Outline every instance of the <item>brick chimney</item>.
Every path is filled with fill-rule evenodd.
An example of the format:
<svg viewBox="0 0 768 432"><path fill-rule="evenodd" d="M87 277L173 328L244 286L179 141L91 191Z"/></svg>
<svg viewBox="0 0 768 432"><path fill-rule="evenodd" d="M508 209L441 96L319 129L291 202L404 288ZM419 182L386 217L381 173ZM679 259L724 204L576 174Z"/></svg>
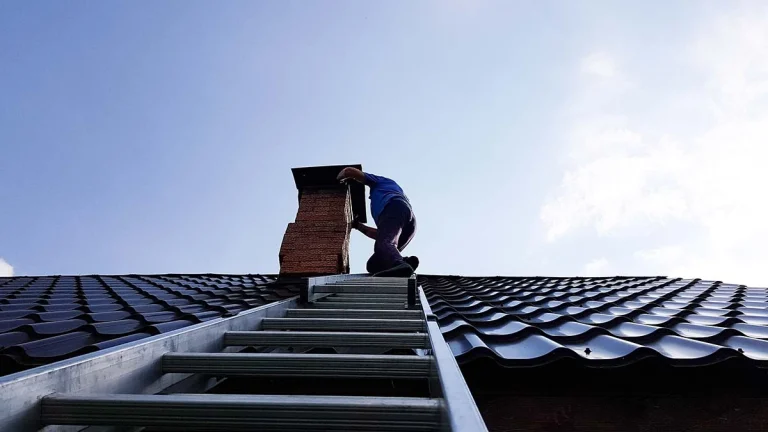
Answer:
<svg viewBox="0 0 768 432"><path fill-rule="evenodd" d="M342 165L299 168L292 169L299 197L299 208L294 222L288 224L279 253L280 269L280 276L304 276L349 273L349 249L350 223L356 216L362 223L366 221L364 186L354 182L344 186L335 179L339 172L347 166L363 169L360 165Z"/></svg>

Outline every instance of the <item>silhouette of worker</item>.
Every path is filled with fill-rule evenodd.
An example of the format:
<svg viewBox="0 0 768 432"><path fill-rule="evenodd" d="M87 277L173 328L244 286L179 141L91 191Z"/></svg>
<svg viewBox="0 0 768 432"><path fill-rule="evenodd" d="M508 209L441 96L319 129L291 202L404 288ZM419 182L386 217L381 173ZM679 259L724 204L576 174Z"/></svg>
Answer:
<svg viewBox="0 0 768 432"><path fill-rule="evenodd" d="M344 183L351 179L356 181L370 188L371 212L377 228L366 226L357 220L353 221L353 227L368 237L375 240L374 252L367 263L367 271L375 276L390 277L410 277L420 263L416 256L402 257L400 253L409 243L415 235L416 227L416 220L410 202L399 185L394 181L388 178L367 173L352 167L347 167L340 172L336 179Z"/></svg>

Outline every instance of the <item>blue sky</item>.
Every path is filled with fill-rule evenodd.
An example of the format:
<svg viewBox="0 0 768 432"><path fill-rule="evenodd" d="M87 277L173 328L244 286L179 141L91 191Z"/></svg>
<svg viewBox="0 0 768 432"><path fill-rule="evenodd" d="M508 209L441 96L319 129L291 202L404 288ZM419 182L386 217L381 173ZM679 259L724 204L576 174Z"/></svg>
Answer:
<svg viewBox="0 0 768 432"><path fill-rule="evenodd" d="M0 274L156 273L181 272L269 273L278 271L277 254L286 224L294 219L297 203L290 167L361 162L366 170L397 179L414 203L420 230L407 252L421 256L424 273L479 275L583 275L658 274L768 285L765 163L768 153L768 11L762 2L504 2L451 0L374 2L330 1L1 2L0 16ZM373 243L356 232L352 242L352 271L362 271Z"/></svg>

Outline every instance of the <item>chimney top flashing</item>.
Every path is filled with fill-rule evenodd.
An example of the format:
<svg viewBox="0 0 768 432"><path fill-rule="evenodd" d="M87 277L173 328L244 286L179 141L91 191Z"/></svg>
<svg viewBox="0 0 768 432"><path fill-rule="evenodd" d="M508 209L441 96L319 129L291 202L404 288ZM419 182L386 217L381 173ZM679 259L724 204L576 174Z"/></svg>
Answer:
<svg viewBox="0 0 768 432"><path fill-rule="evenodd" d="M362 170L361 164L354 164L352 165L341 165L321 166L292 168L293 177L298 191L299 191L299 200L304 189L331 188L342 188L346 186L340 184L336 178L340 171L346 167L353 167ZM367 217L364 185L360 184L355 181L349 181L347 186L350 190L350 195L353 217L363 222L367 222Z"/></svg>

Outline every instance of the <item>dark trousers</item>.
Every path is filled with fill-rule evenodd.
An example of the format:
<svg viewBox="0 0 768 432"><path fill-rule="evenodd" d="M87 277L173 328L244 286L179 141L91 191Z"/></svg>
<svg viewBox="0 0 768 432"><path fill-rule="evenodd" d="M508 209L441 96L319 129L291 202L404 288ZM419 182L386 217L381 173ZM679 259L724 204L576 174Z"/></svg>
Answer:
<svg viewBox="0 0 768 432"><path fill-rule="evenodd" d="M410 207L403 200L391 200L383 209L377 222L377 236L374 247L374 252L367 263L367 269L369 273L376 273L393 267L404 262L400 253L408 244L414 236L416 229L416 219Z"/></svg>

